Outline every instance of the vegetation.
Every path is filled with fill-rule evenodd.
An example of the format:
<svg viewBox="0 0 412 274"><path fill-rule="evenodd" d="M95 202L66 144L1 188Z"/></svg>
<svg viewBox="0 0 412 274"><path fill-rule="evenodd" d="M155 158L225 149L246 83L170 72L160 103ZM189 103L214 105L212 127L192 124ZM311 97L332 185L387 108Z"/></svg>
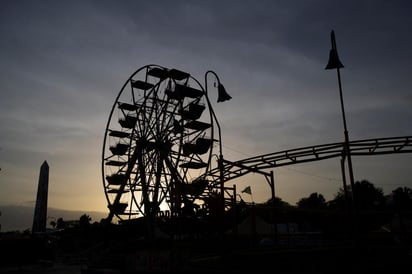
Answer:
<svg viewBox="0 0 412 274"><path fill-rule="evenodd" d="M77 263L87 261L89 266L110 264L118 269L131 265L129 260L136 258L136 254L147 255L146 251L158 250L162 251L170 249L184 255L178 258L172 257L177 263L184 258L204 253L208 254L212 252L221 253L237 262L239 254L233 251L238 246L245 247L245 245L256 247L259 239L256 235L232 237L232 233L223 239L221 234L211 233L221 219L210 218L212 226L198 215L175 222L163 220L168 228L173 227L172 231L176 237L151 242L146 239L148 225L142 218L132 222L125 222L121 225L108 224L104 219L94 223L89 215L83 214L76 220L67 221L60 218L49 223L54 231L41 235L32 235L28 230L24 234L26 239L11 237L3 237L3 252L0 257L0 265L33 263L39 260L53 262L58 255L59 260L76 260ZM405 187L396 188L388 195L384 195L383 191L366 180L354 182L354 191L339 189L332 200L326 201L321 193L315 192L298 200L297 205L292 205L277 197L260 204L239 203L233 212L227 212L229 218L225 218L229 229L233 228L234 220L240 223L249 216L255 216L282 229L289 226L298 227L296 235L285 234L283 230L278 230L276 235L279 245L308 243L313 244L326 243L325 247L329 244L346 243L348 239L353 239L354 220L361 239L368 242L364 245L370 248L379 245L380 251L395 247L407 246L409 250L412 245L410 234L398 232L412 231L406 224L412 220L412 189ZM302 256L301 261L309 262L316 257L313 252L323 252L321 257L330 256L330 266L336 265L332 259L350 254L346 249L332 249L327 251L320 249L301 249L312 251L308 253L294 253L294 256ZM285 252L274 255L270 253L250 254L257 263L270 262L279 256L287 256ZM218 194L210 195L207 206L218 213L220 199ZM394 233L379 233L379 238L369 238L377 231L394 220L398 216L390 230ZM353 259L368 254L374 259L375 254L365 252L360 249L354 251ZM385 254L393 254L394 258L400 257L390 249ZM161 231L166 231L160 222L156 227ZM263 261L262 256L273 256ZM18 252L11 252L16 245ZM311 260L303 259L312 254ZM283 263L283 259L278 259L277 264ZM244 239L234 243L233 239ZM397 243L393 242L396 235Z"/></svg>
<svg viewBox="0 0 412 274"><path fill-rule="evenodd" d="M354 193L349 188L345 194L344 188L340 188L332 200L326 201L323 195L317 192L312 193L307 197L303 197L296 203L296 207L300 209L313 210L326 209L345 210L355 205L357 210L392 210L398 213L400 212L412 210L412 189L407 187L399 187L395 189L388 195L384 195L383 190L367 180L363 180L354 182ZM293 207L279 197L275 197L275 206L278 207ZM272 198L263 204L269 205L273 205Z"/></svg>

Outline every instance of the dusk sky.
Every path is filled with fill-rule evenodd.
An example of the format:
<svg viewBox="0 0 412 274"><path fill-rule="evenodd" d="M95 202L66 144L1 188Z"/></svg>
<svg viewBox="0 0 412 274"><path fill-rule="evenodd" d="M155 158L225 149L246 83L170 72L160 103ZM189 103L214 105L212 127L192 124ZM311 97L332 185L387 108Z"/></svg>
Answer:
<svg viewBox="0 0 412 274"><path fill-rule="evenodd" d="M214 70L233 99L213 106L222 128L223 152L226 159L235 160L295 148L344 141L344 136L336 70L325 70L329 55L331 30L335 31L339 56L345 67L341 70L343 94L350 140L404 136L412 136L412 79L411 75L412 45L412 1L360 0L339 1L313 0L291 1L86 1L26 1L0 0L0 204L34 206L40 167L46 159L50 167L49 190L49 207L73 210L108 211L101 176L101 157L104 133L111 108L120 89L133 72L144 65L155 64L188 72L203 84L205 71ZM339 158L274 169L277 196L292 204L314 192L322 193L329 201L342 185ZM382 156L353 157L355 181L368 180L388 194L400 185L412 188L412 154L393 154ZM250 184L255 203L270 199L270 189L264 178L256 175L248 175L227 184L236 184L239 191ZM251 195L241 194L245 201L251 201ZM217 95L210 93L211 100L215 103Z"/></svg>

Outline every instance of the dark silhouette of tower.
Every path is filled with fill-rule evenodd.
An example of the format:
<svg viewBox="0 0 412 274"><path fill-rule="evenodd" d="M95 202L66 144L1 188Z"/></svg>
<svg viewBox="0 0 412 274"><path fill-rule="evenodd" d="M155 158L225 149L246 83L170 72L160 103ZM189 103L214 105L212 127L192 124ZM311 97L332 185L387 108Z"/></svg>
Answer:
<svg viewBox="0 0 412 274"><path fill-rule="evenodd" d="M49 171L49 166L47 162L48 161L44 161L40 168L40 172L38 184L37 196L34 214L32 230L32 233L42 232L46 232L47 212L48 193Z"/></svg>

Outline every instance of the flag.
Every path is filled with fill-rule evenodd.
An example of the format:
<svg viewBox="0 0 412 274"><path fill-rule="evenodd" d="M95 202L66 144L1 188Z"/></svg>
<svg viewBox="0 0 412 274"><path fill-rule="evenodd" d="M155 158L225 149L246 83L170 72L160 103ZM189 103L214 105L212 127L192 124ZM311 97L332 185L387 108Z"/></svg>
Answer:
<svg viewBox="0 0 412 274"><path fill-rule="evenodd" d="M251 188L252 187L248 186L240 193L246 193L251 195L252 193Z"/></svg>

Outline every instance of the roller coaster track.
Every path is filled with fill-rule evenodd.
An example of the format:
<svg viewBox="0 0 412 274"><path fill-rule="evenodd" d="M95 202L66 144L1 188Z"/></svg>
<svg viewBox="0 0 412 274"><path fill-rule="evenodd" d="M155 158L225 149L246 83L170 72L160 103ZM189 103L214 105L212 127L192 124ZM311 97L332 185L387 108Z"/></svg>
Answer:
<svg viewBox="0 0 412 274"><path fill-rule="evenodd" d="M298 148L260 155L236 161L223 160L223 178L225 183L230 180L240 177L252 172L268 174L262 170L273 168L295 164L316 161L338 157L345 157L345 142L334 143ZM352 156L383 155L385 154L404 153L412 153L412 136L404 136L402 137L395 137L370 139L351 141L349 143L350 152ZM213 168L207 175L209 181L213 184L218 184L220 181L220 168Z"/></svg>

